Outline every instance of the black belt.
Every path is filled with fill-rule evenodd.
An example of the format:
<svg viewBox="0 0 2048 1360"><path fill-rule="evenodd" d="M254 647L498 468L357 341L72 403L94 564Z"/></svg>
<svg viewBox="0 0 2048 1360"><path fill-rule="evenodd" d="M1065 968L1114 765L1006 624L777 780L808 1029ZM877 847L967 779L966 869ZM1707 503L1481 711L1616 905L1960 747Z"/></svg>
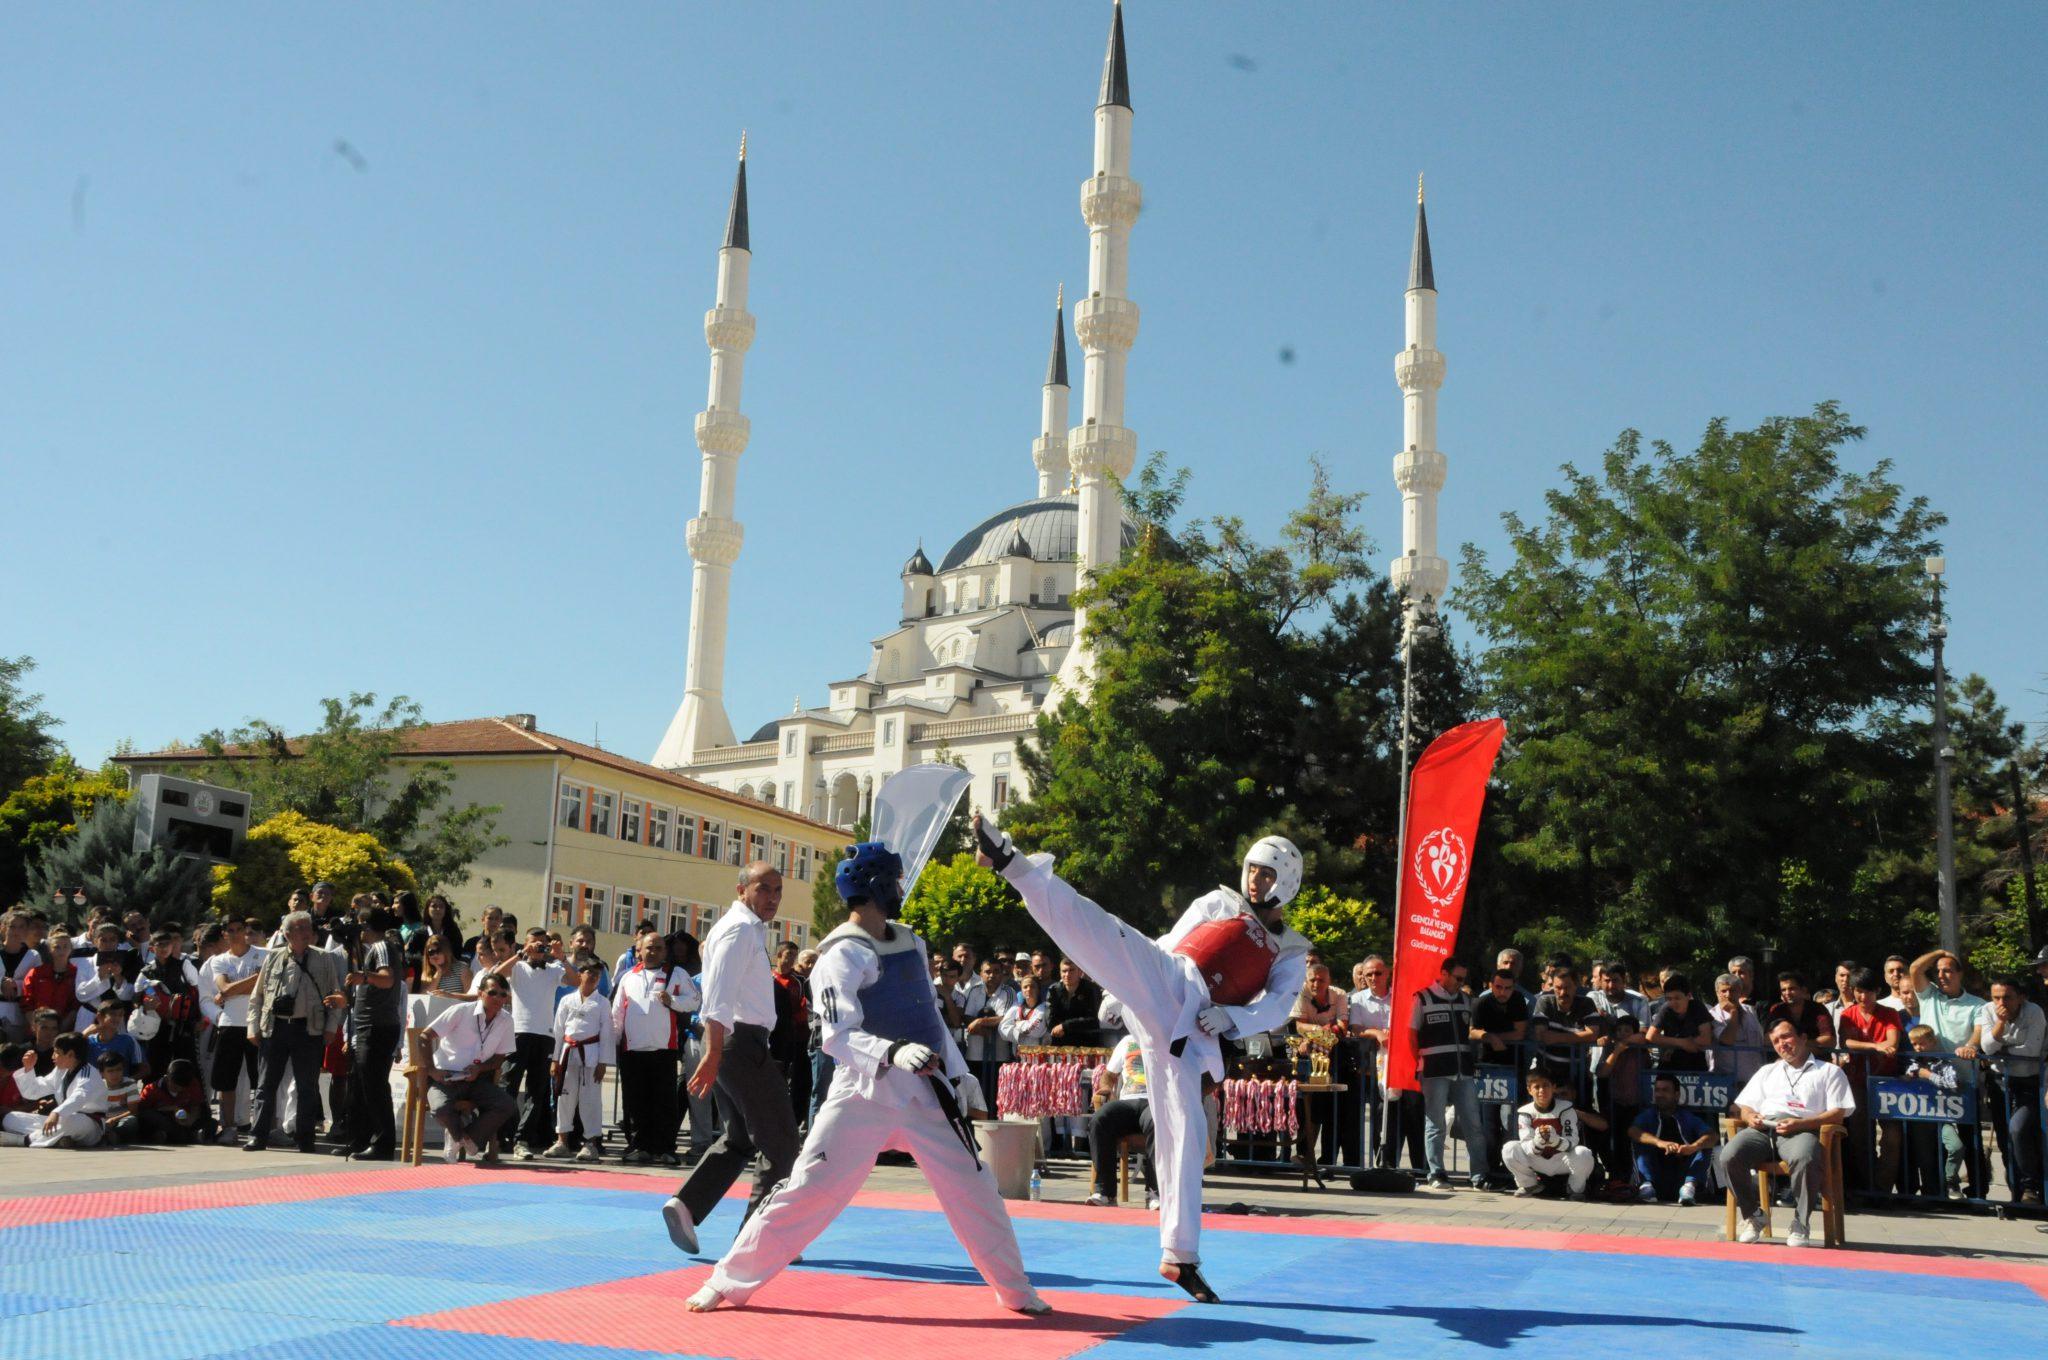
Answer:
<svg viewBox="0 0 2048 1360"><path fill-rule="evenodd" d="M737 1022L731 1027L735 1037L746 1037L757 1038L764 1042L769 1038L771 1032L769 1027Z"/></svg>

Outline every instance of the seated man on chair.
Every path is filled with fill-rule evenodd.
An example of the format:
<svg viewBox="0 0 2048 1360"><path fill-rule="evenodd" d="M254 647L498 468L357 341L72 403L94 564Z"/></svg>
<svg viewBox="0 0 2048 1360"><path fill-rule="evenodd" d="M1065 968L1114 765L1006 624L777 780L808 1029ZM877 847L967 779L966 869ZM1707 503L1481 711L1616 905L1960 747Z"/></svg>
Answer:
<svg viewBox="0 0 2048 1360"><path fill-rule="evenodd" d="M1093 1191L1086 1201L1091 1206L1113 1206L1117 1201L1118 1163L1124 1138L1142 1134L1145 1143L1141 1160L1148 1209L1159 1207L1152 1141L1153 1128L1143 1054L1136 1037L1124 1036L1096 1075L1096 1092L1104 1101L1095 1112L1089 1135L1093 1174Z"/></svg>
<svg viewBox="0 0 2048 1360"><path fill-rule="evenodd" d="M1856 1107L1855 1096L1842 1069L1817 1057L1797 1025L1786 1017L1773 1022L1767 1037L1780 1059L1759 1069L1733 1100L1737 1132L1719 1156L1721 1173L1735 1197L1740 1214L1737 1240L1754 1244L1768 1221L1757 1203L1756 1168L1782 1160L1788 1168L1794 1219L1785 1240L1790 1247L1809 1247L1808 1218L1821 1197L1822 1129L1843 1124Z"/></svg>

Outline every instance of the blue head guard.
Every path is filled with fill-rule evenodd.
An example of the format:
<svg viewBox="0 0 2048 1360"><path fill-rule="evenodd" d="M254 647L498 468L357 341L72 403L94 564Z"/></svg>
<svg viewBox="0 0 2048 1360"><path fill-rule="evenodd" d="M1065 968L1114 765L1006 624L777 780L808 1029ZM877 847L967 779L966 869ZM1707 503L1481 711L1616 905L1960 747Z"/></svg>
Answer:
<svg viewBox="0 0 2048 1360"><path fill-rule="evenodd" d="M847 902L873 901L885 915L893 918L900 910L903 901L901 882L903 865L900 857L883 842L871 841L850 846L836 870L836 887L841 898Z"/></svg>

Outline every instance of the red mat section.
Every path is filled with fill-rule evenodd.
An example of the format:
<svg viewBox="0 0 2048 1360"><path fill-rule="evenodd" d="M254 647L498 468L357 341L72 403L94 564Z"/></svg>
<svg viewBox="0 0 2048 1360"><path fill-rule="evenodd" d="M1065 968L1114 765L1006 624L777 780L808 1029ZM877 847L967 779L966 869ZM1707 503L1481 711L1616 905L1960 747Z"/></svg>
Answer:
<svg viewBox="0 0 2048 1360"><path fill-rule="evenodd" d="M950 1360L986 1356L994 1360L1061 1360L1187 1305L1187 1300L1133 1298L1055 1291L1044 1293L1055 1311L1044 1317L1026 1317L1004 1310L986 1286L875 1279L807 1270L788 1273L761 1290L746 1307L694 1315L683 1302L711 1273L701 1266L405 1319L392 1325L587 1345L593 1318L602 1318L606 1346L631 1351L729 1357L733 1360L813 1360L835 1356L884 1357L893 1360Z"/></svg>

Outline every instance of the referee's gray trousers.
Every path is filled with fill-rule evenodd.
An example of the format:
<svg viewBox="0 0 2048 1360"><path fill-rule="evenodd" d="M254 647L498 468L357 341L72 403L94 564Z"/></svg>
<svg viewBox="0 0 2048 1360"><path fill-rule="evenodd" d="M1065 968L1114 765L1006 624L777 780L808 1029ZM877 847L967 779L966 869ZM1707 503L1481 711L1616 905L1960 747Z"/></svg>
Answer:
<svg viewBox="0 0 2048 1360"><path fill-rule="evenodd" d="M722 1124L721 1135L700 1159L677 1192L695 1224L703 1223L758 1152L761 1159L747 1208L749 1214L792 1170L801 1146L785 1073L769 1052L767 1029L740 1023L726 1039L713 1090Z"/></svg>

